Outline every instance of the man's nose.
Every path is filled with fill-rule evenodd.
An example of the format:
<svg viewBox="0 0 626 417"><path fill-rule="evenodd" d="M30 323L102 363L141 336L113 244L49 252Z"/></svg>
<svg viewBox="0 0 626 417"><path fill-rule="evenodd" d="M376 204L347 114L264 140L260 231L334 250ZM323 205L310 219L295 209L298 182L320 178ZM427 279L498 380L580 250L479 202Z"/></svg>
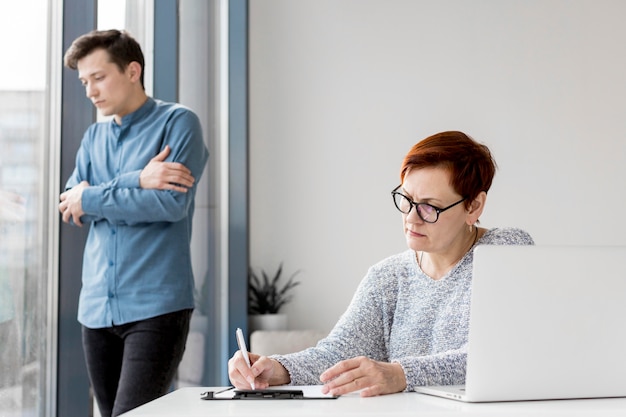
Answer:
<svg viewBox="0 0 626 417"><path fill-rule="evenodd" d="M85 86L86 97L90 98L94 97L97 93L97 89L91 83L87 83Z"/></svg>

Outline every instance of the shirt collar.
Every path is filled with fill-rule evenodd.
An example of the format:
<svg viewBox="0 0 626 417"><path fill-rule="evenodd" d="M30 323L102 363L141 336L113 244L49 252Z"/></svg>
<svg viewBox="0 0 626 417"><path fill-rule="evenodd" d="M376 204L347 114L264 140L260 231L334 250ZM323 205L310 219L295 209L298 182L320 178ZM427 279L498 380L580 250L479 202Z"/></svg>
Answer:
<svg viewBox="0 0 626 417"><path fill-rule="evenodd" d="M111 123L115 125L120 127L124 127L128 126L137 120L139 120L153 109L156 104L154 99L148 96L147 99L137 110L122 117L122 121L121 126L116 123L114 119L111 120Z"/></svg>

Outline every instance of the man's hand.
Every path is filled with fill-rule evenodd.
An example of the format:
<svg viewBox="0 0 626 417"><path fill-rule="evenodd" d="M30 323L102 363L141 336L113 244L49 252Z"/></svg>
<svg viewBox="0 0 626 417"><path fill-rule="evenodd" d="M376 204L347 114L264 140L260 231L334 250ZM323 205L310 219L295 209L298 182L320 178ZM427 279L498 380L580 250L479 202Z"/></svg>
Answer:
<svg viewBox="0 0 626 417"><path fill-rule="evenodd" d="M166 147L147 164L141 172L139 180L141 188L146 189L172 190L180 192L187 192L193 185L195 181L194 177L191 175L191 171L181 163L173 162L164 162L171 150L168 144Z"/></svg>
<svg viewBox="0 0 626 417"><path fill-rule="evenodd" d="M342 361L338 363L321 374L320 379L325 384L321 391L326 394L329 393L333 395L343 395L354 391L361 390L360 395L364 397L395 393L403 391L406 387L406 377L400 364L396 363L378 362L362 356Z"/></svg>
<svg viewBox="0 0 626 417"><path fill-rule="evenodd" d="M82 181L81 183L66 191L60 195L60 199L59 210L62 215L62 222L69 223L71 217L76 226L82 226L80 219L81 216L85 214L82 208L82 193L85 188L89 187L89 183L86 181Z"/></svg>

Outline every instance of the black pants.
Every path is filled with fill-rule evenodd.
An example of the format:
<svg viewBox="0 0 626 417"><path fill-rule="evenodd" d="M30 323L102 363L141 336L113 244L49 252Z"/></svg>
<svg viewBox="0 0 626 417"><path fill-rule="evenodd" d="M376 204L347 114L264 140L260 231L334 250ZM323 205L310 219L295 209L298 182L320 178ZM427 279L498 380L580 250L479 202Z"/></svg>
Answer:
<svg viewBox="0 0 626 417"><path fill-rule="evenodd" d="M99 329L82 328L83 347L89 376L102 417L111 417L116 416L166 394L172 382L184 352L192 310L179 311L128 324Z"/></svg>

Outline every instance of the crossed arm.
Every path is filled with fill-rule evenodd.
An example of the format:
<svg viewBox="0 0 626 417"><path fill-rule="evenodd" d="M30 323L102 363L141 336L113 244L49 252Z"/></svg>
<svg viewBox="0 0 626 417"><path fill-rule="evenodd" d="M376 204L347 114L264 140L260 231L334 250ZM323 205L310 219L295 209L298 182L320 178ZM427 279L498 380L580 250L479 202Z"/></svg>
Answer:
<svg viewBox="0 0 626 417"><path fill-rule="evenodd" d="M165 160L172 150L167 146L160 153L150 160L141 172L139 180L141 188L146 189L171 190L181 192L186 192L193 186L195 179L188 168L181 163L173 162L165 162ZM85 188L91 186L87 181L83 181L70 189L64 192L60 196L60 203L58 207L61 214L63 222L68 223L72 220L77 226L82 226L81 216L85 214L82 208L82 194Z"/></svg>

